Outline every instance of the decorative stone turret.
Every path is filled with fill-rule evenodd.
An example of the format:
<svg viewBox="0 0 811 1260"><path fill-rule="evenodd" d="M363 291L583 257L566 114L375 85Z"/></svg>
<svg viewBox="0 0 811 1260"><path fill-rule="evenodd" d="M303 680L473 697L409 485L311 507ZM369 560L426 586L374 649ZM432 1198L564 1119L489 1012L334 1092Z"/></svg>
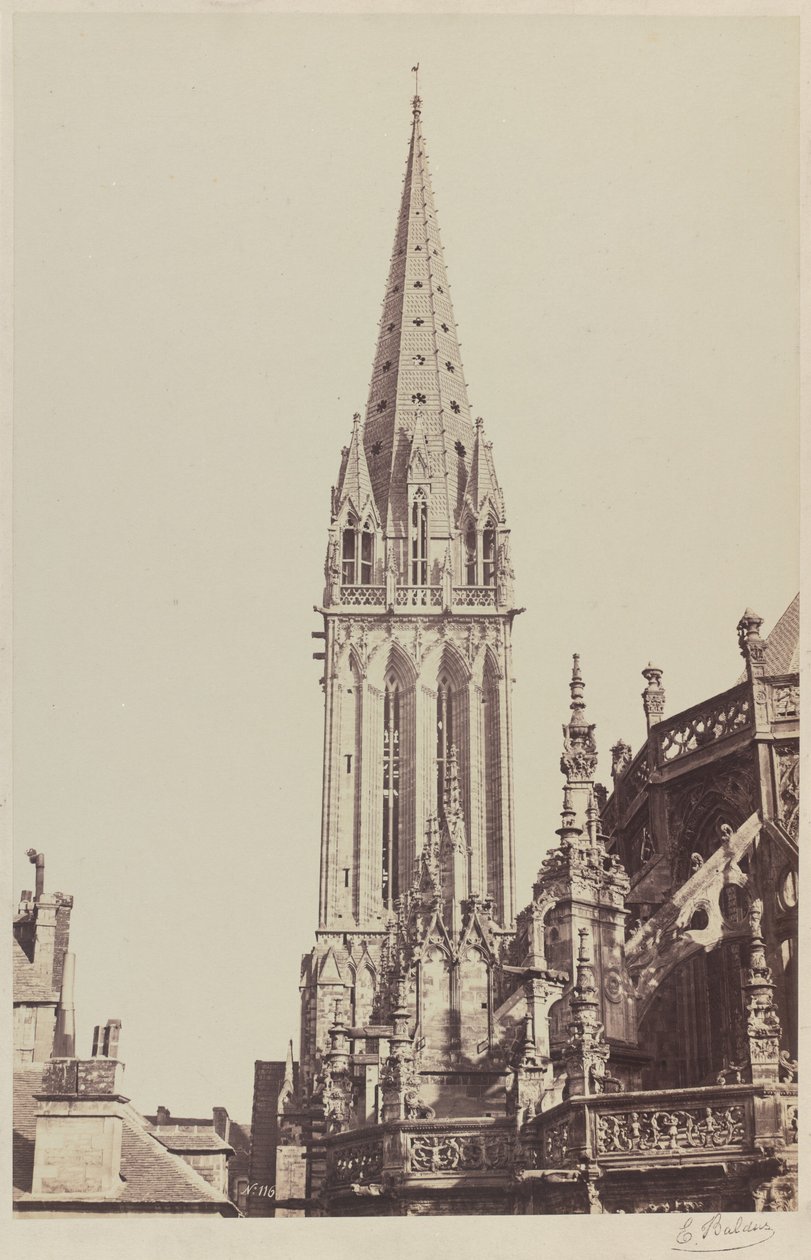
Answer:
<svg viewBox="0 0 811 1260"><path fill-rule="evenodd" d="M594 734L595 727L586 720L584 693L585 686L580 669L580 659L578 654L574 654L570 685L571 699L570 706L572 714L568 723L563 726L563 752L560 765L561 771L565 776L570 793L569 797L577 825L581 827L585 824L587 807L592 793L594 777L597 764L597 750Z"/></svg>
<svg viewBox="0 0 811 1260"><path fill-rule="evenodd" d="M323 1086L322 1101L328 1131L340 1131L348 1127L352 1118L353 1104L353 1093L349 1054L350 1044L341 999L336 999L334 1019L329 1031L330 1049L326 1057L323 1072Z"/></svg>
<svg viewBox="0 0 811 1260"><path fill-rule="evenodd" d="M603 1025L599 1018L600 1005L597 999L594 976L587 949L588 929L582 928L578 931L579 941L576 982L570 997L571 1018L568 1025L569 1036L562 1053L569 1086L569 1096L586 1096L602 1092L610 1048L605 1042Z"/></svg>
<svg viewBox="0 0 811 1260"><path fill-rule="evenodd" d="M761 931L762 901L757 898L752 901L749 914L751 936L748 965L744 972L743 981L744 1002L747 1016L746 1035L753 1084L768 1085L776 1084L779 1078L781 1026L774 1002L774 983L771 971L766 962L765 945Z"/></svg>
<svg viewBox="0 0 811 1260"><path fill-rule="evenodd" d="M654 724L663 721L664 715L666 693L662 685L662 670L650 663L641 671L646 681L646 687L642 694L648 732Z"/></svg>
<svg viewBox="0 0 811 1260"><path fill-rule="evenodd" d="M407 984L405 976L401 975L397 978L395 1004L392 1014L392 1030L390 1038L390 1054L381 1067L380 1079L383 1121L433 1117L434 1111L420 1099L420 1079L415 1060L413 1040L410 1030L410 1015L407 1002Z"/></svg>
<svg viewBox="0 0 811 1260"><path fill-rule="evenodd" d="M544 1028L542 1036L547 1045L547 1053L541 1053L538 1048L535 1022L532 1012L528 1011L525 1017L521 1034L517 1039L512 1058L513 1077L507 1100L509 1113L519 1116L519 1123L533 1119L542 1110L542 1100L551 1082L551 1060L548 1053L548 1037ZM546 1024L546 1011L541 1017Z"/></svg>
<svg viewBox="0 0 811 1260"><path fill-rule="evenodd" d="M564 789L559 844L542 862L533 891L536 910L544 922L544 953L548 967L574 975L577 967L579 933L587 929L595 943L596 990L599 1014L609 1038L633 1046L637 1039L635 999L625 963L625 900L630 884L619 857L608 852L601 830L592 779L598 756L593 724L586 723L579 659L575 656L571 686L573 719L564 729L564 750L560 765L567 779ZM559 1048L566 1038L572 989L551 1012L551 1048ZM632 1071L625 1077L629 1086L634 1080Z"/></svg>
<svg viewBox="0 0 811 1260"><path fill-rule="evenodd" d="M766 672L766 662L765 657L766 643L759 634L763 619L748 607L737 625L738 642L741 653L746 663L747 678L751 688L754 723L756 736L768 736L770 729L770 717L767 703L766 688L761 684ZM762 773L768 773L768 765L764 756L761 768Z"/></svg>

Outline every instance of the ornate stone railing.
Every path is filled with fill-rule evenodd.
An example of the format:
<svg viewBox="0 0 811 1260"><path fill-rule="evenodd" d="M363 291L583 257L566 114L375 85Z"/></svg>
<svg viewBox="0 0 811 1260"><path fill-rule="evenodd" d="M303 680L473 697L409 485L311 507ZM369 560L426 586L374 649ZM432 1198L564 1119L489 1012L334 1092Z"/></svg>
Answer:
<svg viewBox="0 0 811 1260"><path fill-rule="evenodd" d="M439 1180L473 1176L488 1182L511 1177L515 1163L516 1147L514 1123L507 1119L482 1118L467 1120L418 1120L400 1121L328 1136L323 1141L326 1157L325 1191L328 1195L379 1193L387 1182Z"/></svg>
<svg viewBox="0 0 811 1260"><path fill-rule="evenodd" d="M635 1151L652 1155L733 1146L745 1146L747 1134L745 1106L734 1104L730 1106L704 1106L669 1109L646 1109L626 1111L614 1111L596 1114L596 1152L598 1157Z"/></svg>
<svg viewBox="0 0 811 1260"><path fill-rule="evenodd" d="M453 605L467 607L496 607L496 588L492 586L463 586L461 587L453 587Z"/></svg>
<svg viewBox="0 0 811 1260"><path fill-rule="evenodd" d="M695 1157L705 1159L709 1152L754 1149L756 1139L753 1097L762 1093L757 1087L745 1084L664 1091L638 1091L571 1099L537 1118L525 1129L529 1165L539 1168L564 1168L586 1157L611 1165L637 1162L640 1157L685 1160ZM791 1132L796 1130L796 1096L786 1098L782 1123L788 1143Z"/></svg>
<svg viewBox="0 0 811 1260"><path fill-rule="evenodd" d="M492 1133L484 1132L462 1133L411 1133L406 1135L406 1170L411 1173L458 1173L498 1169L507 1170L512 1166L514 1145L511 1134L503 1131Z"/></svg>
<svg viewBox="0 0 811 1260"><path fill-rule="evenodd" d="M386 590L385 586L360 585L340 586L340 604L348 606L373 607L384 607Z"/></svg>
<svg viewBox="0 0 811 1260"><path fill-rule="evenodd" d="M397 586L395 594L395 607L412 607L416 608L427 607L442 608L442 588L438 586Z"/></svg>
<svg viewBox="0 0 811 1260"><path fill-rule="evenodd" d="M664 767L680 758L747 729L752 721L748 683L732 689L708 702L690 709L654 727L650 736L656 740L657 763Z"/></svg>
<svg viewBox="0 0 811 1260"><path fill-rule="evenodd" d="M420 608L441 609L443 605L443 586L415 585L396 585L394 596L395 608ZM383 585L353 585L340 585L336 602L340 606L353 607L386 608L387 588ZM452 588L450 599L453 607L478 608L494 608L498 605L496 587L461 586Z"/></svg>
<svg viewBox="0 0 811 1260"><path fill-rule="evenodd" d="M380 1178L383 1166L383 1140L374 1130L370 1136L368 1131L361 1135L355 1134L349 1135L349 1140L344 1139L330 1150L327 1165L327 1186L337 1186L355 1184L364 1185Z"/></svg>

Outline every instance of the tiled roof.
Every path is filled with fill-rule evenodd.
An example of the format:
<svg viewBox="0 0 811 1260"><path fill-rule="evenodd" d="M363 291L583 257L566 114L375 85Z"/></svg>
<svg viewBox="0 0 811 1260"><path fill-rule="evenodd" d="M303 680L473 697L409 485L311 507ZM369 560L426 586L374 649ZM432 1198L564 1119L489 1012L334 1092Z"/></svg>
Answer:
<svg viewBox="0 0 811 1260"><path fill-rule="evenodd" d="M415 98L413 123L403 190L366 411L364 444L375 501L387 533L406 532L408 506L406 473L417 414L422 413L428 440L432 519L441 527L456 527L467 480L474 437L470 408L433 197L426 147L421 131L419 98Z"/></svg>
<svg viewBox="0 0 811 1260"><path fill-rule="evenodd" d="M187 1206L191 1208L232 1209L227 1197L219 1193L180 1156L172 1153L146 1128L144 1119L131 1106L124 1109L120 1186L113 1195L35 1197L31 1194L37 1102L35 1095L40 1091L43 1064L37 1064L14 1071L13 1103L14 1108L13 1159L14 1198L18 1201L53 1205L95 1202L109 1204Z"/></svg>
<svg viewBox="0 0 811 1260"><path fill-rule="evenodd" d="M214 1131L213 1127L202 1128L170 1126L157 1126L149 1130L169 1151L189 1153L200 1153L221 1152L233 1155L234 1148Z"/></svg>
<svg viewBox="0 0 811 1260"><path fill-rule="evenodd" d="M766 674L772 675L799 673L799 606L800 598L798 594L779 619L767 637L765 655Z"/></svg>
<svg viewBox="0 0 811 1260"><path fill-rule="evenodd" d="M799 639L800 597L799 592L775 624L765 641L764 663L766 676L799 673ZM747 675L745 669L737 679L738 685L746 680Z"/></svg>

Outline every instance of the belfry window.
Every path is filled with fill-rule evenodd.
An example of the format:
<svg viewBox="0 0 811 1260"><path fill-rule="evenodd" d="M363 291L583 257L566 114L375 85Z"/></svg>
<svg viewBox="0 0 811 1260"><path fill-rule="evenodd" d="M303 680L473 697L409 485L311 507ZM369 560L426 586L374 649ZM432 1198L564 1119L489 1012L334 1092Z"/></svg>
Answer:
<svg viewBox="0 0 811 1260"><path fill-rule="evenodd" d="M426 586L428 582L428 505L426 493L423 489L419 488L415 491L412 503L411 524L411 584L417 586Z"/></svg>
<svg viewBox="0 0 811 1260"><path fill-rule="evenodd" d="M465 534L465 566L466 582L468 586L473 586L477 585L477 540L475 527L471 525L467 530Z"/></svg>
<svg viewBox="0 0 811 1260"><path fill-rule="evenodd" d="M387 680L384 696L383 749L383 821L381 891L384 905L390 906L398 894L397 879L399 852L399 788L400 766L400 689L395 676L391 675Z"/></svg>
<svg viewBox="0 0 811 1260"><path fill-rule="evenodd" d="M496 533L495 524L491 517L487 519L482 536L482 580L484 586L494 586L496 577Z"/></svg>
<svg viewBox="0 0 811 1260"><path fill-rule="evenodd" d="M364 525L360 537L360 584L365 585L371 585L373 578L373 563L374 539L371 525L368 520Z"/></svg>
<svg viewBox="0 0 811 1260"><path fill-rule="evenodd" d="M354 523L350 523L343 529L342 540L342 585L351 585L355 584L356 566L356 531Z"/></svg>
<svg viewBox="0 0 811 1260"><path fill-rule="evenodd" d="M437 693L437 725L436 729L437 747L437 811L440 818L445 818L445 787L448 758L453 741L453 706L451 686L448 678L444 675L439 681Z"/></svg>

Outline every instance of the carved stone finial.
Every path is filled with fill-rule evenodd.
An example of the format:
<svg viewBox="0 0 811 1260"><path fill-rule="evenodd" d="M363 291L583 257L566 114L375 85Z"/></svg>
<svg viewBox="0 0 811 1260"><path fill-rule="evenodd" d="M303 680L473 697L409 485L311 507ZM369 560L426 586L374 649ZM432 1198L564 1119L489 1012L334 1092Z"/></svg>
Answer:
<svg viewBox="0 0 811 1260"><path fill-rule="evenodd" d="M666 694L662 684L662 677L663 671L650 662L641 672L647 684L642 696L648 731L650 731L651 726L663 720Z"/></svg>
<svg viewBox="0 0 811 1260"><path fill-rule="evenodd" d="M572 675L570 684L571 698L570 707L577 719L585 709L584 692L584 684L580 667L580 659L579 654L573 654L573 662Z"/></svg>
<svg viewBox="0 0 811 1260"><path fill-rule="evenodd" d="M458 757L456 745L452 744L449 752L446 770L444 795L445 799L445 812L447 818L457 818L462 816L460 787L458 773Z"/></svg>
<svg viewBox="0 0 811 1260"><path fill-rule="evenodd" d="M592 779L597 765L597 750L594 735L594 725L588 723L585 715L584 684L580 667L580 659L578 654L574 654L571 680L569 685L571 694L570 706L572 713L569 722L563 726L564 749L561 761L561 771L569 782L575 781L586 784Z"/></svg>
<svg viewBox="0 0 811 1260"><path fill-rule="evenodd" d="M760 629L764 619L747 607L737 626L738 642L741 654L744 658L749 659L758 642L762 642L760 638Z"/></svg>
<svg viewBox="0 0 811 1260"><path fill-rule="evenodd" d="M633 756L631 746L620 738L610 749L612 757L612 776L615 780L620 777L631 761Z"/></svg>

